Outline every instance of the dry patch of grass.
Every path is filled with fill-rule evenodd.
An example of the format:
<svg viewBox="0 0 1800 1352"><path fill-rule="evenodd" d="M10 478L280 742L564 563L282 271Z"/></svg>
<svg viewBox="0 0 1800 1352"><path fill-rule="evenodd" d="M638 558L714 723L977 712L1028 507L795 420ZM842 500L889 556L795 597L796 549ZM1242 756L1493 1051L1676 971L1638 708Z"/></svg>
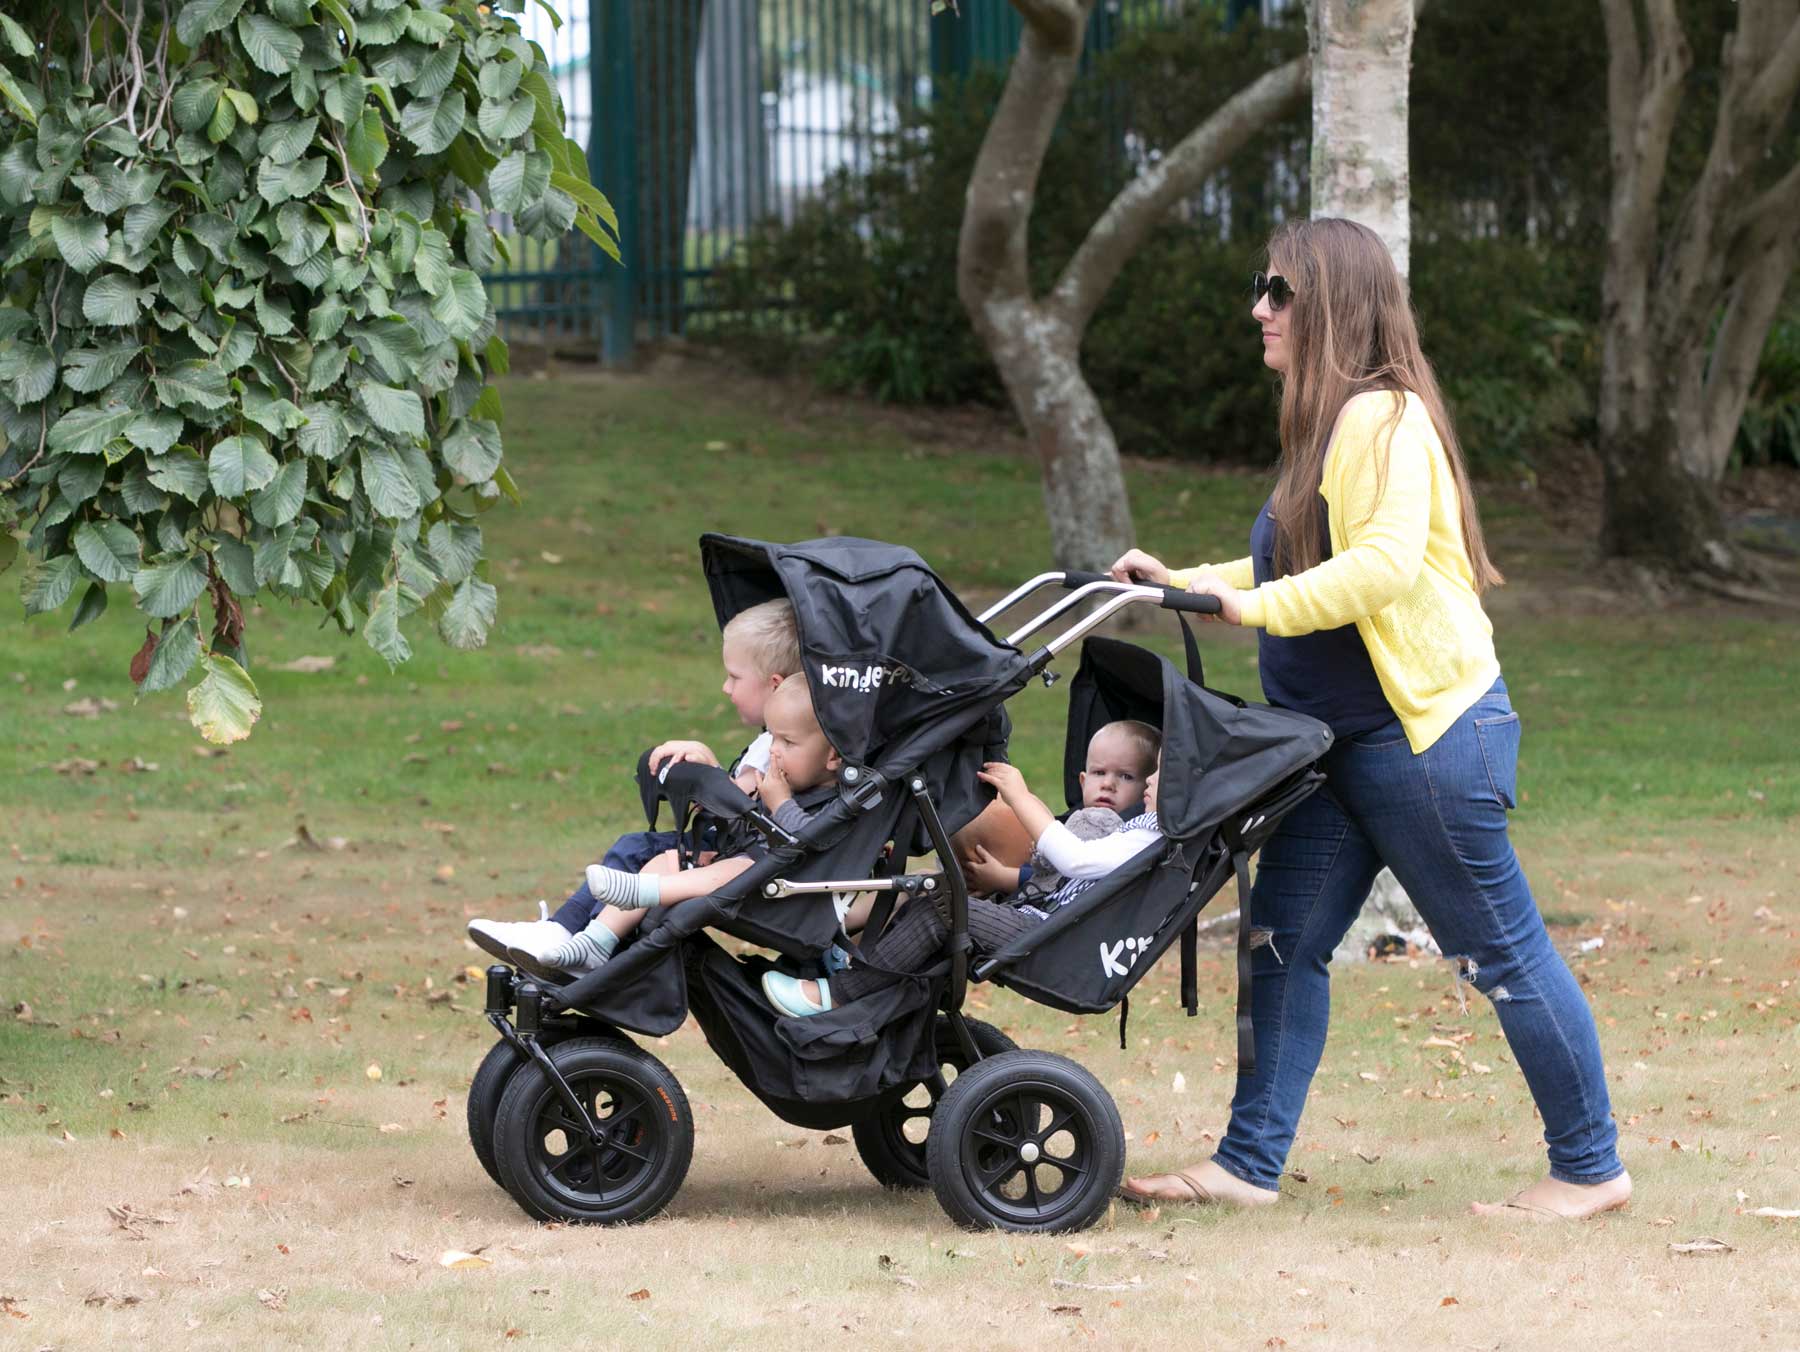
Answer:
<svg viewBox="0 0 1800 1352"><path fill-rule="evenodd" d="M1485 1002L1461 1007L1447 969L1429 961L1375 964L1339 974L1333 1034L1278 1208L1255 1215L1122 1208L1103 1227L1073 1238L1030 1238L954 1231L929 1197L881 1193L846 1143L779 1123L724 1072L692 1026L651 1045L689 1088L700 1130L693 1171L667 1217L640 1228L603 1231L533 1226L481 1172L465 1142L462 1089L489 1041L460 928L535 868L531 851L467 844L448 879L424 842L318 854L282 847L285 827L251 820L231 855L187 872L16 860L0 925L4 995L31 1010L0 1025L0 1204L15 1221L0 1241L8 1345L463 1347L576 1341L604 1346L849 1344L876 1336L924 1346L1190 1342L1243 1347L1544 1346L1580 1340L1765 1347L1788 1339L1797 1223L1755 1217L1755 1207L1800 1207L1793 1124L1800 1119L1800 914L1782 886L1800 867L1800 844L1738 826L1646 839L1559 838L1536 824L1521 840L1541 899L1600 1016L1625 1155L1639 1189L1632 1211L1575 1230L1469 1219L1468 1201L1501 1196L1537 1175L1542 1150L1528 1096ZM1169 971L1154 973L1135 1005L1128 1052L1108 1019L1074 1020L985 989L974 1000L1022 1043L1073 1053L1114 1089L1130 1133L1133 1170L1201 1159L1222 1124L1231 1082L1231 967L1223 951L1207 957L1201 1018L1181 1017ZM1707 1235L1734 1247L1718 1256L1678 1256L1668 1246ZM485 1265L442 1267L446 1251L475 1252Z"/></svg>

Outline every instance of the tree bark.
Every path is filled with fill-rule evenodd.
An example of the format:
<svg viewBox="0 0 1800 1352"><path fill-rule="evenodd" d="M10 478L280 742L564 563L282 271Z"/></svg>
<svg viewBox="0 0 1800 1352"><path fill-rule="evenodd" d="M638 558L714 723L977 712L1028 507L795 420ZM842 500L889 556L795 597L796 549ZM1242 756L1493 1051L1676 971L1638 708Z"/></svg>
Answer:
<svg viewBox="0 0 1800 1352"><path fill-rule="evenodd" d="M1348 217L1376 231L1386 243L1403 278L1408 272L1410 241L1410 194L1408 164L1408 96L1414 16L1414 0L1314 0L1309 11L1309 45L1312 58L1313 131L1311 165L1312 216Z"/></svg>
<svg viewBox="0 0 1800 1352"><path fill-rule="evenodd" d="M1601 0L1608 44L1608 109L1612 175L1603 291L1599 447L1606 474L1601 546L1607 554L1646 562L1665 570L1741 578L1756 571L1726 540L1718 494L1760 354L1800 252L1800 167L1789 153L1774 159L1800 84L1800 0L1740 0L1737 25L1724 50L1716 118L1705 161L1667 230L1658 228L1669 150L1692 58L1673 0L1645 0L1642 28L1634 0ZM1772 163L1781 174L1771 182L1763 166Z"/></svg>
<svg viewBox="0 0 1800 1352"><path fill-rule="evenodd" d="M1076 75L1085 29L1096 0L1012 0L1025 21L1019 48L972 172L959 239L957 289L974 327L993 360L1040 464L1054 559L1061 569L1102 570L1136 541L1115 437L1080 367L1080 347L1089 320L1129 257L1171 205L1194 191L1257 131L1280 116L1305 92L1307 63L1300 59L1264 76L1222 106L1157 165L1125 186L1089 232L1047 296L1033 296L1029 281L1027 231L1043 158Z"/></svg>

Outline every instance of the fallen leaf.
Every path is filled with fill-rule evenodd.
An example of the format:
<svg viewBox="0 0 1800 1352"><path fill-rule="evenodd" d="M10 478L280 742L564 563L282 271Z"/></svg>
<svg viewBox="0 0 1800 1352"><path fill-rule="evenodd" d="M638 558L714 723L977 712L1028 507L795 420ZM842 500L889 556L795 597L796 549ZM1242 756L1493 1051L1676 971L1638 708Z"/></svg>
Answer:
<svg viewBox="0 0 1800 1352"><path fill-rule="evenodd" d="M469 1269L490 1266L492 1261L477 1254L458 1250L447 1250L440 1255L438 1261L440 1266L453 1269Z"/></svg>
<svg viewBox="0 0 1800 1352"><path fill-rule="evenodd" d="M372 1081L381 1081L383 1072L379 1063L371 1063L366 1067L365 1074L368 1079Z"/></svg>
<svg viewBox="0 0 1800 1352"><path fill-rule="evenodd" d="M1187 1086L1185 1075L1179 1071L1174 1074L1172 1085L1172 1091L1175 1093L1185 1093Z"/></svg>
<svg viewBox="0 0 1800 1352"><path fill-rule="evenodd" d="M1460 1303L1456 1297L1452 1296L1446 1296L1440 1300L1440 1307L1454 1306Z"/></svg>
<svg viewBox="0 0 1800 1352"><path fill-rule="evenodd" d="M402 1188L412 1187L416 1181L412 1178L397 1175L393 1175L393 1181L396 1186Z"/></svg>
<svg viewBox="0 0 1800 1352"><path fill-rule="evenodd" d="M263 1305L273 1311L279 1312L286 1310L287 1289L284 1285L278 1287L259 1289L256 1293L256 1299Z"/></svg>
<svg viewBox="0 0 1800 1352"><path fill-rule="evenodd" d="M1800 1218L1800 1209L1785 1209L1770 1207L1760 1207L1748 1213L1754 1216L1776 1219L1795 1219Z"/></svg>
<svg viewBox="0 0 1800 1352"><path fill-rule="evenodd" d="M1735 1252L1735 1247L1715 1238L1703 1237L1694 1240L1680 1243L1671 1243L1668 1247L1672 1253L1687 1255L1722 1254Z"/></svg>
<svg viewBox="0 0 1800 1352"><path fill-rule="evenodd" d="M1049 1313L1076 1316L1080 1316L1082 1312L1082 1307L1078 1305L1066 1304L1048 1306Z"/></svg>
<svg viewBox="0 0 1800 1352"><path fill-rule="evenodd" d="M824 1136L822 1143L826 1145L841 1145L850 1144L849 1139L835 1133L831 1133Z"/></svg>
<svg viewBox="0 0 1800 1352"><path fill-rule="evenodd" d="M406 1265L417 1265L421 1260L419 1256L409 1251L394 1250L390 1252L390 1257Z"/></svg>
<svg viewBox="0 0 1800 1352"><path fill-rule="evenodd" d="M404 1132L405 1128L402 1124L396 1122L382 1123L378 1129L381 1134L390 1134Z"/></svg>
<svg viewBox="0 0 1800 1352"><path fill-rule="evenodd" d="M336 658L332 656L309 656L298 657L286 663L274 664L268 669L306 674L314 674L331 670L336 665Z"/></svg>
<svg viewBox="0 0 1800 1352"><path fill-rule="evenodd" d="M1379 1076L1373 1072L1363 1071L1359 1073L1359 1079L1368 1082L1379 1082Z"/></svg>
<svg viewBox="0 0 1800 1352"><path fill-rule="evenodd" d="M646 1288L641 1288L627 1294L627 1299L634 1301L642 1301L650 1299L651 1295L650 1291Z"/></svg>

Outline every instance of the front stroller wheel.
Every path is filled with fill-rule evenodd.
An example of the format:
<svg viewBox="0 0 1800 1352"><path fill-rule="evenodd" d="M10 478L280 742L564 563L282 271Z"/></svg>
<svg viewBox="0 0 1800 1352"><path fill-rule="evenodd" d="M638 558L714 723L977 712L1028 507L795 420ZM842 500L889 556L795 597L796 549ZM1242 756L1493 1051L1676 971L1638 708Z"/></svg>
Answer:
<svg viewBox="0 0 1800 1352"><path fill-rule="evenodd" d="M1111 1096L1093 1075L1077 1063L1052 1053L1024 1049L985 1059L959 1077L939 1104L926 1145L933 1190L947 1214L962 1226L1030 1233L1085 1229L1104 1213L1123 1176L1124 1128Z"/></svg>
<svg viewBox="0 0 1800 1352"><path fill-rule="evenodd" d="M857 1151L873 1177L885 1187L906 1190L930 1187L926 1145L938 1104L957 1077L968 1069L968 1059L947 1017L939 1016L934 1027L939 1070L881 1109L851 1126ZM984 1021L964 1020L983 1059L1016 1049L1016 1044L1004 1033Z"/></svg>
<svg viewBox="0 0 1800 1352"><path fill-rule="evenodd" d="M616 1039L576 1038L549 1049L549 1057L593 1121L594 1133L571 1112L552 1080L534 1063L520 1067L508 1082L496 1115L494 1147L502 1184L526 1212L538 1220L619 1225L643 1220L664 1209L681 1185L691 1161L695 1131L684 1092L672 1073L654 1055Z"/></svg>

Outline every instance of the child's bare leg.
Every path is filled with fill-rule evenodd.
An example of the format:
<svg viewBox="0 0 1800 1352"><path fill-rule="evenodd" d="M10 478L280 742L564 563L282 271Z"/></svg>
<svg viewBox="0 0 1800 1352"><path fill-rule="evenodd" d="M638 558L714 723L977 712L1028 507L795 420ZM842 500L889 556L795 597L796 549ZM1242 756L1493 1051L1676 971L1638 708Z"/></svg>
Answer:
<svg viewBox="0 0 1800 1352"><path fill-rule="evenodd" d="M639 911L658 904L667 905L708 895L751 866L753 861L744 857L720 859L697 869L681 870L675 852L665 852L649 862L641 872L632 874L598 865L589 866L586 877L589 890L596 899L613 907Z"/></svg>

